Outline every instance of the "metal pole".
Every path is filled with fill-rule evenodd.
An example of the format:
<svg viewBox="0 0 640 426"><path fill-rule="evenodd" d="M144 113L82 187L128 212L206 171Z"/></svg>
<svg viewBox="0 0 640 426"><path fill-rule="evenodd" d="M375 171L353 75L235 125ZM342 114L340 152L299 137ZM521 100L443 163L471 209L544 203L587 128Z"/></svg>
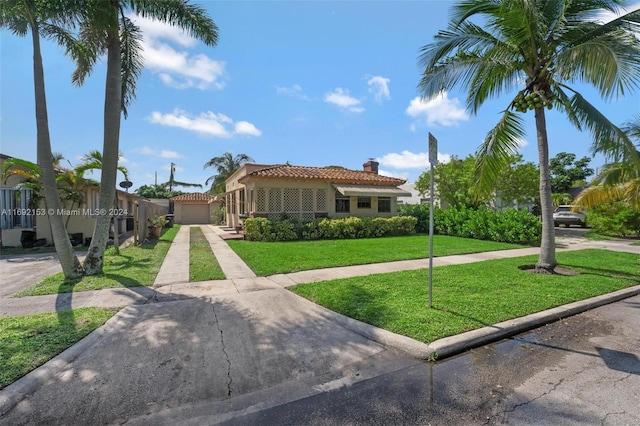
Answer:
<svg viewBox="0 0 640 426"><path fill-rule="evenodd" d="M434 166L435 165L431 164L430 179L430 202L429 225L429 265L428 288L428 307L432 309L432 280L433 258L433 232L434 218L433 220L434 212Z"/></svg>

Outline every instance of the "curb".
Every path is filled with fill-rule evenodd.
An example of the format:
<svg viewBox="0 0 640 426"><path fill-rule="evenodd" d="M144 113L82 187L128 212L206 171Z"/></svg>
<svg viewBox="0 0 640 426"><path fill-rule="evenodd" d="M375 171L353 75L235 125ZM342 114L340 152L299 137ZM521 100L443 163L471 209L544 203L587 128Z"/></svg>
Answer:
<svg viewBox="0 0 640 426"><path fill-rule="evenodd" d="M53 358L44 364L28 373L24 376L0 391L0 418L10 411L30 394L34 392L47 381L52 377L68 368L70 364L80 356L100 339L107 334L117 329L120 325L124 325L122 318L125 314L125 310L135 308L132 306L124 308L118 312L100 327L90 333L77 343Z"/></svg>
<svg viewBox="0 0 640 426"><path fill-rule="evenodd" d="M456 335L439 339L428 344L416 340L406 336L397 334L351 318L335 312L314 303L300 296L297 296L307 303L320 309L327 318L360 335L385 346L397 349L414 358L424 360L431 360L442 359L479 346L553 322L601 306L619 301L633 296L640 295L640 285L632 287L580 301L571 303L544 311L517 318Z"/></svg>

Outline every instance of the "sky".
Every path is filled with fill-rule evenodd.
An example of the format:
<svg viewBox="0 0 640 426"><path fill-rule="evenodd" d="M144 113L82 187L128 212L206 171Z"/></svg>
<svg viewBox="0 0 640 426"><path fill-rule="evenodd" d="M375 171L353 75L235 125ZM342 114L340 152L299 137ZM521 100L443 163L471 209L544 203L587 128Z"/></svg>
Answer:
<svg viewBox="0 0 640 426"><path fill-rule="evenodd" d="M137 98L129 108L129 117L122 121L120 141L121 163L128 169L134 190L142 185L167 182L171 163L175 163L177 181L203 184L216 170L202 168L207 161L226 152L249 155L259 164L290 164L304 166L341 166L358 171L370 157L380 162L380 173L414 182L428 167L428 132L437 137L439 161L473 154L516 93L486 102L475 115L465 110L465 93L456 89L429 100L421 99L417 86L421 75L418 59L420 48L432 42L438 30L447 28L450 1L200 1L219 28L218 45L209 47L173 27L131 16L143 31L145 67L137 83ZM63 154L74 167L89 150L102 150L104 92L106 61L104 57L82 87L71 85L72 62L56 44L45 40L42 45L52 150ZM31 40L0 31L0 153L36 162L36 138ZM591 134L576 130L563 115L549 110L547 116L550 156L564 151L575 153L578 158L590 154ZM578 90L613 122L619 125L640 113L640 93L604 100L590 86L574 85ZM526 114L527 132L520 151L526 161L538 162L533 112ZM597 155L590 164L594 168L600 167L606 159Z"/></svg>

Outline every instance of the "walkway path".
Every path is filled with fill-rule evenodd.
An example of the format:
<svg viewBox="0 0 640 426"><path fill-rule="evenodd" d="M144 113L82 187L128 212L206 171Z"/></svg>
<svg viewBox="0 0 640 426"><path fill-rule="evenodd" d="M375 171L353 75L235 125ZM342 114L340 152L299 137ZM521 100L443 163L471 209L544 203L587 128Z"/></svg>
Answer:
<svg viewBox="0 0 640 426"><path fill-rule="evenodd" d="M266 277L258 277L227 244L219 235L225 232L221 228L211 225L200 225L227 279L189 283L189 226L183 225L174 240L155 280L153 287L135 287L16 298L0 295L0 317L21 315L92 306L117 308L127 306L200 297L212 297L287 287L298 284L392 272L428 268L428 259L422 259L328 268L273 275ZM489 260L537 254L540 248L527 248L438 257L434 258L433 263L435 267L449 265L479 262ZM610 240L604 241L566 240L564 244L560 244L559 251L575 250L587 248L603 248L640 254L640 246L633 246L624 241Z"/></svg>

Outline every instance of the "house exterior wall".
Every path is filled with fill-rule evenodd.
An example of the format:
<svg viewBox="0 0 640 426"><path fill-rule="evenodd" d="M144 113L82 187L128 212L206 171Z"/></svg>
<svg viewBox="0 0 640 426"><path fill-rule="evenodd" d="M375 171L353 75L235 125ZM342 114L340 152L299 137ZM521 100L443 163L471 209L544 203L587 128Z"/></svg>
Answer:
<svg viewBox="0 0 640 426"><path fill-rule="evenodd" d="M23 231L33 231L36 220L35 215L29 215L29 218L17 218L11 213L17 208L26 213L30 213L29 209L25 209L26 205L19 200L15 203L14 191L15 186L26 179L15 175L9 177L6 182L0 179L0 208L2 216L2 224L0 237L1 245L8 247L13 247L21 245L20 239ZM10 157L0 154L0 171L4 170L4 164ZM22 191L23 194L31 191ZM14 199L13 203L9 200Z"/></svg>
<svg viewBox="0 0 640 426"><path fill-rule="evenodd" d="M370 202L370 208L358 207L358 196L343 197L338 195L330 182L322 181L275 179L248 179L242 184L235 179L227 182L226 206L229 226L238 226L241 222L240 215L244 214L248 217L263 217L271 219L279 219L283 213L289 217L304 220L312 220L319 217L347 217L351 216L366 217L392 216L397 214L397 202L396 197L382 197L389 200L389 212L378 212L379 197L367 197ZM336 212L336 196L349 199L349 212Z"/></svg>
<svg viewBox="0 0 640 426"><path fill-rule="evenodd" d="M200 205L207 205L209 212L208 219L209 217L209 223L211 223L211 219L213 212L219 205L219 203L208 203L201 201L195 201L191 202L185 201L179 202L174 202L174 219L176 224L183 224L184 220L184 212L185 208L190 208L187 206Z"/></svg>
<svg viewBox="0 0 640 426"><path fill-rule="evenodd" d="M68 234L72 234L83 233L83 240L92 237L99 209L98 200L99 188L93 187L87 187L85 195L85 202L80 206L73 206L63 207L62 212L64 222L65 222ZM120 234L127 232L127 218L133 218L134 205L136 197L135 195L117 191L118 205L117 210L123 214L117 216L117 221ZM46 238L48 244L53 244L53 240L48 215L37 216L36 234L36 238ZM114 205L109 209L115 209Z"/></svg>

